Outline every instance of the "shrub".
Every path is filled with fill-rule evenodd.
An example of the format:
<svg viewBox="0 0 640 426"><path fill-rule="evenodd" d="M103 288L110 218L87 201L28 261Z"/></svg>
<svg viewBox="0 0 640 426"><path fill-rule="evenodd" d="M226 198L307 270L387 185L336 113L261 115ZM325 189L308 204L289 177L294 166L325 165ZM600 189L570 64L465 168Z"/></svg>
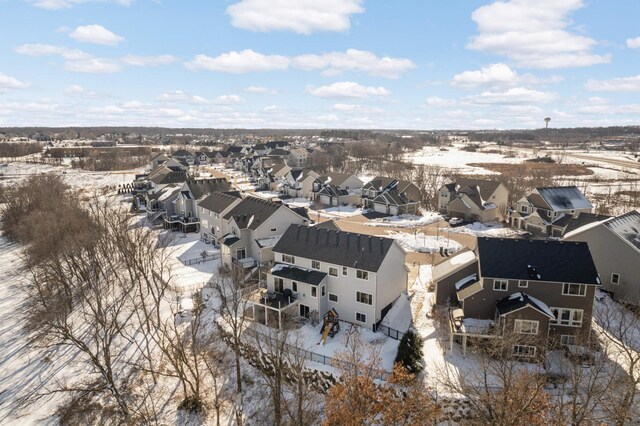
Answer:
<svg viewBox="0 0 640 426"><path fill-rule="evenodd" d="M398 348L398 352L394 362L399 363L410 373L415 375L424 369L423 354L422 350L423 342L420 336L410 329L406 332L401 341Z"/></svg>

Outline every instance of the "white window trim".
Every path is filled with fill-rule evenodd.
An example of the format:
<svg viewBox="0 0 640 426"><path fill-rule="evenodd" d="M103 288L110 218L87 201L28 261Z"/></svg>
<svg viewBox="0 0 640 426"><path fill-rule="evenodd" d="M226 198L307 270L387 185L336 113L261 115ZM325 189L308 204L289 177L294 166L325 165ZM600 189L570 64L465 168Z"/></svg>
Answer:
<svg viewBox="0 0 640 426"><path fill-rule="evenodd" d="M343 265L342 274L344 276L348 276L348 267L344 266Z"/></svg>
<svg viewBox="0 0 640 426"><path fill-rule="evenodd" d="M508 291L508 280L504 280L498 279L493 281L493 290L495 291L499 291L504 292ZM502 289L503 288L496 288L496 284L498 283L504 283L506 284L506 288Z"/></svg>
<svg viewBox="0 0 640 426"><path fill-rule="evenodd" d="M338 294L332 293L328 293L328 300L332 303L339 303L339 298ZM331 297L334 296L336 300L331 300Z"/></svg>
<svg viewBox="0 0 640 426"><path fill-rule="evenodd" d="M514 322L514 333L521 334L537 335L539 331L539 321L533 320L520 319L516 319ZM518 330L520 324L520 328L522 328L524 323L530 323L535 324L535 332L530 332L526 331Z"/></svg>
<svg viewBox="0 0 640 426"><path fill-rule="evenodd" d="M313 286L311 286L311 291L310 293L311 297L317 298L317 287Z"/></svg>
<svg viewBox="0 0 640 426"><path fill-rule="evenodd" d="M295 264L295 256L288 255L286 254L282 254L282 261L286 263ZM288 260L289 259L291 260Z"/></svg>
<svg viewBox="0 0 640 426"><path fill-rule="evenodd" d="M373 306L373 294L357 291L356 292L356 302L365 305L369 306ZM359 294L361 295L365 295L370 297L371 303L368 303L360 301L358 296Z"/></svg>
<svg viewBox="0 0 640 426"><path fill-rule="evenodd" d="M611 276L611 284L614 285L619 285L621 276L619 273L612 273ZM614 276L618 277L617 278L614 282Z"/></svg>
<svg viewBox="0 0 640 426"><path fill-rule="evenodd" d="M328 269L328 274L331 276L337 277L339 273L339 271L337 267L333 267L331 265ZM335 269L336 272L335 275L331 274L331 270L334 269Z"/></svg>
<svg viewBox="0 0 640 426"><path fill-rule="evenodd" d="M316 270L320 270L321 268L321 263L320 261L312 260L311 263L311 268ZM315 264L313 263L317 263L317 267L313 265Z"/></svg>
<svg viewBox="0 0 640 426"><path fill-rule="evenodd" d="M355 319L355 321L359 323L366 324L367 319L367 315L363 313L359 312L356 311L354 315ZM364 316L364 321L358 320L358 315L360 315Z"/></svg>
<svg viewBox="0 0 640 426"><path fill-rule="evenodd" d="M562 290L562 295L565 296L582 297L586 297L587 289L585 284L584 284L563 283ZM577 294L572 294L568 292L568 290L571 286L579 286L579 293ZM564 291L566 287L567 291ZM581 295L580 292L584 292Z"/></svg>
<svg viewBox="0 0 640 426"><path fill-rule="evenodd" d="M528 280L520 280L518 283L518 288L528 288ZM521 284L525 283L524 284L524 285Z"/></svg>
<svg viewBox="0 0 640 426"><path fill-rule="evenodd" d="M560 337L560 341L561 345L574 345L576 336L574 335L570 335L562 334ZM571 343L567 342L567 340L571 340L572 341Z"/></svg>
<svg viewBox="0 0 640 426"><path fill-rule="evenodd" d="M554 307L550 307L551 311L558 310L558 318L550 321L550 324L559 326L568 327L581 328L584 320L584 310L580 309L564 308ZM581 319L579 325L573 324L577 322L573 320L573 312L580 311L581 313ZM571 313L569 314L570 320L564 320L560 319L562 316L563 311L568 311ZM568 322L568 324L563 323L563 321Z"/></svg>
<svg viewBox="0 0 640 426"><path fill-rule="evenodd" d="M356 269L356 278L359 279L366 281L368 281L369 277L369 272L364 270ZM364 276L365 274L366 276L366 278L364 278L358 277L358 272L362 272Z"/></svg>

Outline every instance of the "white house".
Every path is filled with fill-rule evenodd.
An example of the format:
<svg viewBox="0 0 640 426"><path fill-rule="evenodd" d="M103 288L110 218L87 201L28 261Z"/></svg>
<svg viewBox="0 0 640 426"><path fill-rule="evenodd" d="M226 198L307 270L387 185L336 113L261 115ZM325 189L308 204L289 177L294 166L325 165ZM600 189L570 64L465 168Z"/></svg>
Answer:
<svg viewBox="0 0 640 426"><path fill-rule="evenodd" d="M267 290L276 295L275 300L282 300L277 310L291 309L291 313L307 318L315 310L321 318L333 307L341 320L360 325L374 330L401 293L407 291L408 270L405 264L405 252L395 240L387 238L300 225L290 225L272 249L276 261L267 276ZM292 295L283 299L282 295Z"/></svg>
<svg viewBox="0 0 640 426"><path fill-rule="evenodd" d="M213 192L198 203L198 214L201 224L200 229L201 239L208 242L218 245L221 238L228 233L227 222L224 217L230 210L242 201L242 199L230 193L217 192Z"/></svg>

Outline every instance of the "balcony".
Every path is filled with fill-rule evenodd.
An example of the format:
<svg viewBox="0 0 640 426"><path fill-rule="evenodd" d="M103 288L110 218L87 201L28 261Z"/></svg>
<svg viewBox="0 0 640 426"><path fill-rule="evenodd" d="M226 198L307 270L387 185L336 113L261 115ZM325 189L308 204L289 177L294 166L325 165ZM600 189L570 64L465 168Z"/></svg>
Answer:
<svg viewBox="0 0 640 426"><path fill-rule="evenodd" d="M185 233L198 231L200 222L198 218L192 217L188 217L180 215L172 215L170 216L165 213L163 216L164 220L164 225L165 229L180 230Z"/></svg>
<svg viewBox="0 0 640 426"><path fill-rule="evenodd" d="M259 288L247 294L244 297L250 307L249 309L252 320L269 326L282 328L283 316L289 309L295 307L298 303L298 299L291 293L287 291L287 294L269 291L264 288Z"/></svg>
<svg viewBox="0 0 640 426"><path fill-rule="evenodd" d="M246 269L255 267L257 264L256 260L251 257L246 257L241 259L233 258L232 259L232 264L242 269Z"/></svg>

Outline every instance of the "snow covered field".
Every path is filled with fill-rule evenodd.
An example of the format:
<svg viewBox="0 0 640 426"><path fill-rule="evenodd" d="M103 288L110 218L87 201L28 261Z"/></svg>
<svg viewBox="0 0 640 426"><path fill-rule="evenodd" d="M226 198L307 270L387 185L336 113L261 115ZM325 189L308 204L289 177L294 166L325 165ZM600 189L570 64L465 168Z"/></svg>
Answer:
<svg viewBox="0 0 640 426"><path fill-rule="evenodd" d="M443 150L437 147L426 147L416 153L412 153L405 156L405 161L413 164L420 165L438 166L449 169L456 169L457 172L468 174L498 174L480 167L468 166L467 163L518 163L522 161L522 158L509 158L502 154L487 153L479 152L470 152L464 151L455 146L448 147Z"/></svg>

